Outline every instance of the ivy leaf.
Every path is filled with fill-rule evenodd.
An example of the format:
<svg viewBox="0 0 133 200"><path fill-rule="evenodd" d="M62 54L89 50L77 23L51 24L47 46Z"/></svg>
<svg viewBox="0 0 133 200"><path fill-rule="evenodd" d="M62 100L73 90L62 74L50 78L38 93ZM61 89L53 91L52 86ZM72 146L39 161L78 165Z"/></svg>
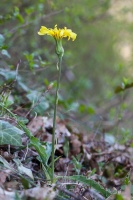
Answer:
<svg viewBox="0 0 133 200"><path fill-rule="evenodd" d="M12 71L3 69L0 69L0 76L4 77L4 79L8 82L12 81L16 79L16 71ZM31 90L22 82L22 79L20 75L17 75L17 80L16 80L20 91L20 87L22 90L22 91L27 92Z"/></svg>
<svg viewBox="0 0 133 200"><path fill-rule="evenodd" d="M9 58L11 58L11 57L7 50L3 49L1 52L1 53Z"/></svg>
<svg viewBox="0 0 133 200"><path fill-rule="evenodd" d="M8 144L16 146L20 146L22 145L21 136L24 132L16 127L5 121L1 120L0 121L0 145Z"/></svg>
<svg viewBox="0 0 133 200"><path fill-rule="evenodd" d="M3 69L0 69L0 75L4 77L7 81L11 81L15 79L16 75L16 71L11 71Z"/></svg>

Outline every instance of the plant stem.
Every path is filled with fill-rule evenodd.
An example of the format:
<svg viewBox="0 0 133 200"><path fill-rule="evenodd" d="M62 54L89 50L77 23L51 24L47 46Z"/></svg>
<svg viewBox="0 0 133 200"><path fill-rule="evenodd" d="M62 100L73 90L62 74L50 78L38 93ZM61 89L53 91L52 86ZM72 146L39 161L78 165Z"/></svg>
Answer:
<svg viewBox="0 0 133 200"><path fill-rule="evenodd" d="M55 100L54 107L54 112L53 121L53 125L52 140L52 168L51 181L53 184L54 180L54 161L55 145L55 137L56 121L57 106L58 104L58 93L60 85L61 70L62 56L63 55L58 55L59 64L57 69L58 71L58 76L56 90Z"/></svg>

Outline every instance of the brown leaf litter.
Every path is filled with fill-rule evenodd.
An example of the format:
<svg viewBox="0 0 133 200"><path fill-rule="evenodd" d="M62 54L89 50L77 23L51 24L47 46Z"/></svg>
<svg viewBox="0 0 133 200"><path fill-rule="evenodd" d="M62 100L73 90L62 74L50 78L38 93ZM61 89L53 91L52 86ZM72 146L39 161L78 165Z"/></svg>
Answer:
<svg viewBox="0 0 133 200"><path fill-rule="evenodd" d="M80 166L78 163L81 165L80 174L90 177L102 185L107 188L119 190L121 186L124 182L125 177L130 173L133 166L133 156L132 158L133 149L129 146L121 145L116 143L116 144L111 145L103 140L103 137L100 138L86 137L86 134L75 128L75 126L68 124L64 119L64 121L57 118L56 135L56 145L55 158L57 158L55 165L55 174L65 176L77 174L77 170L74 166ZM27 147L26 149L18 150L14 147L11 147L10 154L3 145L1 148L1 155L17 170L16 166L13 160L15 158L19 159L22 163L25 168L29 168L32 172L34 177L34 181L33 180L28 188L25 190L18 173L18 177L14 176L14 172L10 171L9 172L8 176L5 170L1 168L0 175L0 183L1 189L0 191L1 199L8 196L9 200L13 198L15 189L19 192L21 196L32 197L36 197L37 200L45 199L47 196L47 199L53 199L58 194L57 190L54 190L47 185L44 174L41 167L39 160L37 158L38 154L34 149ZM52 136L52 129L53 123L52 118L38 116L30 121L27 126L34 136L39 138L43 142L51 142ZM84 195L86 199L92 198L94 192L92 188L82 186L82 191L80 188L77 184L70 192L75 194L76 189L80 195ZM5 152L7 152L11 155L9 155L10 160L4 156ZM58 183L63 184L64 180L58 180ZM128 193L128 189L126 187L124 195ZM95 173L90 176L91 172L95 169ZM75 198L70 193L71 200ZM63 186L65 192L67 193L66 189L67 188ZM70 182L65 180L65 184ZM76 161L72 159L73 155ZM34 183L39 186L35 187ZM7 190L11 189L11 193Z"/></svg>

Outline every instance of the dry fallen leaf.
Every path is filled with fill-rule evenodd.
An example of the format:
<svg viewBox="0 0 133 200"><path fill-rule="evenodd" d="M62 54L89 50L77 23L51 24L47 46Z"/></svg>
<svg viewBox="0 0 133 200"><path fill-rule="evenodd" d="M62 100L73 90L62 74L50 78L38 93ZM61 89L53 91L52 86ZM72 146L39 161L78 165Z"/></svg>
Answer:
<svg viewBox="0 0 133 200"><path fill-rule="evenodd" d="M0 186L4 186L3 185L6 181L7 176L11 173L11 170L7 169L5 170L0 171Z"/></svg>
<svg viewBox="0 0 133 200"><path fill-rule="evenodd" d="M132 199L131 194L131 185L130 184L126 186L124 191L122 193L123 198L124 196L124 200L131 200Z"/></svg>
<svg viewBox="0 0 133 200"><path fill-rule="evenodd" d="M37 135L35 134L42 128L44 124L43 117L39 116L35 118L27 125L27 128L31 131L33 135Z"/></svg>
<svg viewBox="0 0 133 200"><path fill-rule="evenodd" d="M70 159L68 158L59 158L55 164L55 167L56 171L61 172L66 172L67 170L68 165L70 161Z"/></svg>
<svg viewBox="0 0 133 200"><path fill-rule="evenodd" d="M76 155L80 153L81 151L81 147L82 143L83 142L79 141L78 136L77 136L73 134L70 138L71 152L72 155Z"/></svg>
<svg viewBox="0 0 133 200"><path fill-rule="evenodd" d="M22 196L25 197L25 196L28 197L32 197L34 198L35 196L36 200L46 200L44 199L52 200L54 199L57 193L52 187L48 187L47 186L40 188L41 187L36 187L31 189L25 190L26 191L22 192Z"/></svg>
<svg viewBox="0 0 133 200"><path fill-rule="evenodd" d="M1 188L0 189L0 200L14 200L15 198L15 192L11 192L4 190Z"/></svg>

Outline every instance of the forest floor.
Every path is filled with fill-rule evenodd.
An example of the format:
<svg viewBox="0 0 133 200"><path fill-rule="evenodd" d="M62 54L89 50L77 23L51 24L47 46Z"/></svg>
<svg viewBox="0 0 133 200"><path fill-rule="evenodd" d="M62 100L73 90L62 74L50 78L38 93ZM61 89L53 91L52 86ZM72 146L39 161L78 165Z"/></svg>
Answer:
<svg viewBox="0 0 133 200"><path fill-rule="evenodd" d="M46 179L46 175L42 166L39 160L38 155L34 148L27 145L29 140L27 136L23 133L22 141L24 148L19 148L11 145L4 145L0 147L1 156L0 157L0 200L42 200L49 199L64 200L68 199L79 200L88 200L95 199L93 200L116 199L120 200L123 199L128 200L133 198L131 196L133 192L132 183L133 149L131 146L132 141L125 145L121 145L117 143L109 144L105 139L104 134L97 137L94 133L87 133L87 131L81 131L81 128L67 120L61 120L57 117L56 136L56 141L55 156L56 160L55 165L55 177L59 177L56 183L51 185L49 181ZM38 116L31 119L27 125L27 127L32 133L36 137L41 141L51 144L52 138L52 118ZM104 195L100 194L100 189L94 186L96 182L103 188L108 191L112 191L110 197L106 198ZM82 180L83 177L93 181L91 186L90 182L85 184L86 179ZM13 121L8 119L7 121L13 124ZM74 179L70 180L70 176L74 176Z"/></svg>

